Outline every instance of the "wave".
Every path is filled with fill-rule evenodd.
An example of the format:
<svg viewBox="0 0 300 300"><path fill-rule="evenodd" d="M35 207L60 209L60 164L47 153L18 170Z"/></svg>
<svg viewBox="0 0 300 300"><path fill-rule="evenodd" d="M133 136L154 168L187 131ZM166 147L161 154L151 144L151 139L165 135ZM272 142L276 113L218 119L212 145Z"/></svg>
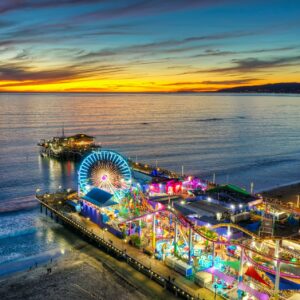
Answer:
<svg viewBox="0 0 300 300"><path fill-rule="evenodd" d="M207 122L218 121L222 121L226 119L222 118L207 118L205 119L198 119L195 121L200 122Z"/></svg>
<svg viewBox="0 0 300 300"><path fill-rule="evenodd" d="M62 255L61 251L57 250L55 251L51 250L53 251L48 251L44 253L39 254L32 256L26 257L22 257L14 261L10 261L6 262L0 264L0 277L3 276L7 276L7 275L26 270L36 265L40 266L40 265L51 261L51 259L55 259Z"/></svg>
<svg viewBox="0 0 300 300"><path fill-rule="evenodd" d="M197 119L196 122L211 122L222 121L229 120L242 119L246 119L246 117L244 116L238 116L234 117L224 118L219 118L215 117L213 118Z"/></svg>
<svg viewBox="0 0 300 300"><path fill-rule="evenodd" d="M236 172L240 172L246 170L255 169L259 169L267 167L272 167L277 166L283 164L290 164L294 163L299 162L299 159L293 158L271 158L269 159L265 159L257 160L253 162L242 164L237 164L232 167L219 169L220 170L215 170L216 173L220 175L229 175ZM206 176L210 176L212 172L208 172L210 173L205 174L207 173L197 174L198 175Z"/></svg>
<svg viewBox="0 0 300 300"><path fill-rule="evenodd" d="M37 228L34 228L32 227L27 229L16 231L15 231L0 235L0 240L7 239L5 238L10 238L24 236L34 234L37 232Z"/></svg>

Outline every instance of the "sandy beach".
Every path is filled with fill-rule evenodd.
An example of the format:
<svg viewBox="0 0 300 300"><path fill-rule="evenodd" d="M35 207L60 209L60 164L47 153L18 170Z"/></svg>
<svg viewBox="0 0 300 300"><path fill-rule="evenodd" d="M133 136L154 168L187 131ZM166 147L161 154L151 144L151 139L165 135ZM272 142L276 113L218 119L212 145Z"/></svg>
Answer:
<svg viewBox="0 0 300 300"><path fill-rule="evenodd" d="M31 269L8 276L0 278L0 299L70 299L74 300L91 299L130 299L134 300L153 299L173 299L172 295L165 291L159 286L145 277L141 274L132 269L124 263L117 261L90 245L85 244L81 249L75 249L66 253L58 258L43 264L37 266L33 265ZM122 271L120 266L117 264L122 264Z"/></svg>

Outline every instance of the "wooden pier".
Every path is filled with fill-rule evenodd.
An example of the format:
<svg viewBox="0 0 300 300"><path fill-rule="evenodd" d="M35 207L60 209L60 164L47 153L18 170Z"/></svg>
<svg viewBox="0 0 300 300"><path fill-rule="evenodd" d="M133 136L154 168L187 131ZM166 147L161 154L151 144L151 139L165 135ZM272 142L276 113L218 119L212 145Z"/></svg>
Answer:
<svg viewBox="0 0 300 300"><path fill-rule="evenodd" d="M197 296L193 295L189 292L180 287L175 283L170 280L170 277L166 278L160 274L154 271L150 268L138 261L133 257L126 253L127 252L116 247L110 242L107 241L103 238L97 235L91 230L88 229L77 221L63 212L56 209L41 199L43 197L36 196L36 198L40 204L40 211L41 213L45 212L45 214L59 223L70 229L84 238L88 242L115 258L119 260L125 261L129 265L143 274L169 291L178 298L191 300L198 299Z"/></svg>

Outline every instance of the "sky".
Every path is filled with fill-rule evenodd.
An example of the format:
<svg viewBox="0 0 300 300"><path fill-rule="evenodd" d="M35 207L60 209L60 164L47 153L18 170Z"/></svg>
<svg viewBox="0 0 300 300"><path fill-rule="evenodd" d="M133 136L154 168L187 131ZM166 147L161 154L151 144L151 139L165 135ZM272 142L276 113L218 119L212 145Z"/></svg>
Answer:
<svg viewBox="0 0 300 300"><path fill-rule="evenodd" d="M0 0L0 91L5 92L165 92L212 91L228 87L283 82L300 82L300 0L127 0Z"/></svg>

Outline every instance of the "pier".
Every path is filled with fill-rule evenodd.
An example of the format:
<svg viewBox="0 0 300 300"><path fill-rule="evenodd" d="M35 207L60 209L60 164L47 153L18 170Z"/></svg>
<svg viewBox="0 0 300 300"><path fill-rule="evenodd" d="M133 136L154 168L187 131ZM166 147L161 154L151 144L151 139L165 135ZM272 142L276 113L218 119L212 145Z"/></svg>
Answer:
<svg viewBox="0 0 300 300"><path fill-rule="evenodd" d="M262 197L247 192L243 189L230 184L213 186L199 178L191 176L171 177L161 170L148 165L133 165L123 155L111 150L102 150L90 153L82 162L78 172L78 190L59 190L55 193L36 194L36 196L47 215L78 233L86 240L115 258L126 263L132 268L143 274L174 295L186 299L234 299L249 294L259 299L278 299L280 295L280 281L287 280L290 291L298 288L300 258L298 254L281 245L282 241L289 242L296 247L299 242L292 237L283 237L275 232L260 236L257 232L265 211L268 211ZM289 221L297 222L294 218Z"/></svg>
<svg viewBox="0 0 300 300"><path fill-rule="evenodd" d="M176 297L183 299L212 299L209 297L214 297L213 293L207 289L201 288L189 280L181 276L177 273L171 270L163 264L153 259L148 255L129 245L125 242L108 232L106 228L101 229L97 226L93 226L92 222L88 220L84 221L88 224L82 224L79 216L71 213L71 214L59 210L48 203L43 199L43 195L35 195L40 204L40 212L44 213L56 222L60 223L74 232L78 234L94 246L110 255L116 259L121 260L125 262L136 270L145 275L150 279L169 291ZM217 294L215 299L222 299L224 298ZM150 261L150 265L146 263Z"/></svg>
<svg viewBox="0 0 300 300"><path fill-rule="evenodd" d="M50 157L55 158L61 160L68 160L79 161L89 152L101 149L101 146L95 143L95 138L91 136L84 134L78 134L71 136L65 136L63 129L62 136L54 137L50 140L41 139L38 144L40 151L41 156Z"/></svg>

